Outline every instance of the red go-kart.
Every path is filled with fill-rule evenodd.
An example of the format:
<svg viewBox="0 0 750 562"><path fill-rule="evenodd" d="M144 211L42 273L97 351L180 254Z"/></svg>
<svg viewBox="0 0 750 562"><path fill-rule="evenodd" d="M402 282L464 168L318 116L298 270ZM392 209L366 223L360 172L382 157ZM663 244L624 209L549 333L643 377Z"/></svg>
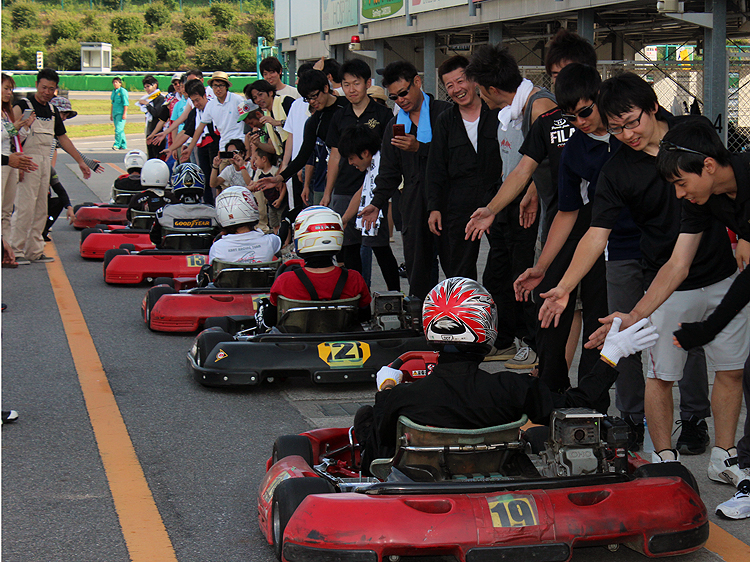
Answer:
<svg viewBox="0 0 750 562"><path fill-rule="evenodd" d="M87 259L103 259L107 250L122 248L134 251L139 251L156 248L151 240L149 234L155 215L154 213L140 212L133 219L129 227L118 225L109 225L99 224L93 227L83 229L81 233L80 256Z"/></svg>
<svg viewBox="0 0 750 562"><path fill-rule="evenodd" d="M127 213L128 205L124 205L87 202L74 207L75 215L75 219L73 223L74 228L80 230L87 228L95 227L100 224L113 225L120 225L124 226L128 224Z"/></svg>

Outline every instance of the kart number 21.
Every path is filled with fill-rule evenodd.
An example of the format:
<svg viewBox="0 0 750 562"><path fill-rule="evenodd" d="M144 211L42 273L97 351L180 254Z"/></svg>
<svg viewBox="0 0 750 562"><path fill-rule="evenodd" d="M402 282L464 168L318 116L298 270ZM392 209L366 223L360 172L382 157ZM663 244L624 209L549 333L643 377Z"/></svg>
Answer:
<svg viewBox="0 0 750 562"><path fill-rule="evenodd" d="M324 342L318 345L319 358L333 368L360 367L370 358L370 349L368 344L364 342L351 341L347 342Z"/></svg>
<svg viewBox="0 0 750 562"><path fill-rule="evenodd" d="M538 525L538 514L535 501L533 496L505 495L501 496L491 497L487 499L489 505L492 521L494 527L514 527L533 526Z"/></svg>

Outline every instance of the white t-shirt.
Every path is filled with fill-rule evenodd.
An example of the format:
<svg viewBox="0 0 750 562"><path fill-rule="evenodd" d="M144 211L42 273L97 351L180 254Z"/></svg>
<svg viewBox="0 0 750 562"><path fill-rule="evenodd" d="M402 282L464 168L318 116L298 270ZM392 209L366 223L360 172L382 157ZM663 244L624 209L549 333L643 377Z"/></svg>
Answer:
<svg viewBox="0 0 750 562"><path fill-rule="evenodd" d="M473 146L475 150L475 152L478 151L478 127L480 119L478 118L473 122L462 119L469 139Z"/></svg>
<svg viewBox="0 0 750 562"><path fill-rule="evenodd" d="M298 91L295 87L289 85L285 85L282 89L276 91L276 95L282 97L289 96L295 99L295 100L301 97Z"/></svg>
<svg viewBox="0 0 750 562"><path fill-rule="evenodd" d="M375 186L375 179L378 175L380 160L380 151L373 156L370 166L367 169L363 184L359 207L360 212L371 203ZM383 214L381 209L377 219L370 229L364 231L362 223L363 219L357 216L355 227L362 232L362 236L376 236L378 231Z"/></svg>
<svg viewBox="0 0 750 562"><path fill-rule="evenodd" d="M303 142L304 130L305 124L310 115L309 104L302 98L298 98L293 102L287 115L287 119L283 128L286 132L292 134L292 151L291 158L294 159L298 154Z"/></svg>
<svg viewBox="0 0 750 562"><path fill-rule="evenodd" d="M212 244L209 253L209 264L216 259L227 262L236 263L264 263L273 261L275 255L281 248L281 239L275 234L264 234L258 230L245 233L233 234L227 234Z"/></svg>
<svg viewBox="0 0 750 562"><path fill-rule="evenodd" d="M208 124L213 122L214 128L220 133L219 146L219 150L224 151L228 141L235 139L244 139L244 122L238 122L239 117L238 106L245 101L244 97L236 93L228 92L223 104L216 98L211 99L206 105L203 111L200 119L202 123Z"/></svg>
<svg viewBox="0 0 750 562"><path fill-rule="evenodd" d="M228 165L224 170L219 173L218 177L224 180L223 187L240 186L245 186L246 184L241 170L236 170L234 165Z"/></svg>

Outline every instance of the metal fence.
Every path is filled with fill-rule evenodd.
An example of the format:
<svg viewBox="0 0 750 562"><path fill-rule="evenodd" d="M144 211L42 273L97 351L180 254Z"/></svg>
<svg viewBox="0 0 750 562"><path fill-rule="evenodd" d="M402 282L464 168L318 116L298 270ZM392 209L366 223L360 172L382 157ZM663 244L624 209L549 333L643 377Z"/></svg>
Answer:
<svg viewBox="0 0 750 562"><path fill-rule="evenodd" d="M674 114L681 115L697 110L703 113L703 61L685 61L681 62L667 61L626 61L599 64L598 68L603 79L627 71L636 73L650 83L656 92L659 104ZM727 146L731 152L743 152L750 149L750 53L730 51L727 94L728 100L727 114L724 121L727 127ZM542 66L523 66L519 68L523 76L529 79L536 85L551 88L551 80ZM442 84L438 84L438 98L449 99Z"/></svg>

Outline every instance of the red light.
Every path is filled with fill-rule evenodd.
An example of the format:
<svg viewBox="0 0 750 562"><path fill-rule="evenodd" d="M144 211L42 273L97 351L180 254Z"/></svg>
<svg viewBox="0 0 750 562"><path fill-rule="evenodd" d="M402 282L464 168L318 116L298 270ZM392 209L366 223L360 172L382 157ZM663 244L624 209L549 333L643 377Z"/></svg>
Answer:
<svg viewBox="0 0 750 562"><path fill-rule="evenodd" d="M352 35L350 42L353 43L360 43L360 38L358 35L354 35L353 37Z"/></svg>

